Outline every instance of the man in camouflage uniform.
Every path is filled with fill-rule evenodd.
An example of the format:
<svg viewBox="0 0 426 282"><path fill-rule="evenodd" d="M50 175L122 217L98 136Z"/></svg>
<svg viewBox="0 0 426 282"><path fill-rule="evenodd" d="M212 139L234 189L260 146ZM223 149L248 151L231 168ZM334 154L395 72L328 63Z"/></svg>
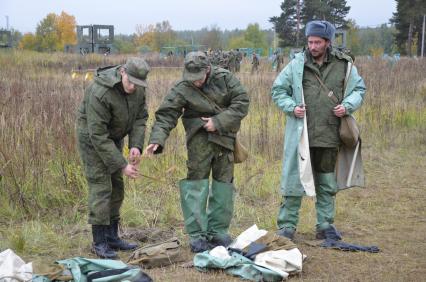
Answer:
<svg viewBox="0 0 426 282"><path fill-rule="evenodd" d="M258 68L260 64L259 59L256 53L254 51L252 55L252 60L251 64L252 64L251 74L257 73L258 72Z"/></svg>
<svg viewBox="0 0 426 282"><path fill-rule="evenodd" d="M236 67L235 72L240 72L241 63L243 58L243 56L242 51L241 53L239 49L236 49Z"/></svg>
<svg viewBox="0 0 426 282"><path fill-rule="evenodd" d="M145 126L148 116L146 108L145 97L146 78L150 68L142 58L129 58L125 65L121 65L99 69L96 71L94 80L86 89L84 98L78 110L77 117L77 131L79 152L83 163L89 187L89 216L88 221L92 226L92 232L93 238L92 251L100 257L107 258L113 258L117 256L114 250L130 250L136 248L136 244L127 243L118 237L118 229L120 217L120 210L124 197L124 189L123 174L131 178L136 178L138 174L137 167L144 141ZM123 140L127 134L129 138L130 163L122 156Z"/></svg>
<svg viewBox="0 0 426 282"><path fill-rule="evenodd" d="M286 113L286 126L284 152L285 156L281 180L281 191L283 195L283 200L278 217L278 234L292 239L297 226L302 198L310 186L301 183L307 174L300 164L308 158L301 158L301 142L308 142L312 172L312 181L316 197L316 212L317 216L316 235L318 239L342 238L333 224L335 215L335 196L338 190L335 172L338 149L341 144L339 134L340 118L346 115L351 114L361 106L365 93L365 85L362 78L358 75L356 67L349 67L353 62L351 57L332 48L331 41L334 36L335 28L328 21L311 21L306 26L306 33L308 48L305 52L296 54L295 58L288 64L275 80L271 94L274 101L280 109ZM307 123L307 138L301 137L305 119ZM345 91L345 79L348 72L348 77Z"/></svg>
<svg viewBox="0 0 426 282"><path fill-rule="evenodd" d="M193 252L201 252L217 245L228 245L231 241L228 230L233 215L234 197L233 172L234 171L233 154L235 139L242 119L248 114L249 98L245 89L230 71L211 65L204 53L200 52L191 52L185 57L183 79L175 84L166 97L156 113L156 118L145 154L149 155L162 152L170 132L176 125L180 115L185 129L188 155L187 166L188 171L186 179L180 181L180 195L186 232L190 235L190 247ZM209 194L209 177L211 172L213 178Z"/></svg>
<svg viewBox="0 0 426 282"><path fill-rule="evenodd" d="M229 60L228 64L228 68L231 72L235 72L236 68L236 54L234 50L230 50L228 53Z"/></svg>
<svg viewBox="0 0 426 282"><path fill-rule="evenodd" d="M218 66L221 68L228 70L230 70L230 61L231 57L230 56L230 52L228 51L222 51Z"/></svg>
<svg viewBox="0 0 426 282"><path fill-rule="evenodd" d="M281 66L283 62L283 58L282 54L277 51L276 50L273 62L273 66L276 66L276 71L278 74L281 70Z"/></svg>

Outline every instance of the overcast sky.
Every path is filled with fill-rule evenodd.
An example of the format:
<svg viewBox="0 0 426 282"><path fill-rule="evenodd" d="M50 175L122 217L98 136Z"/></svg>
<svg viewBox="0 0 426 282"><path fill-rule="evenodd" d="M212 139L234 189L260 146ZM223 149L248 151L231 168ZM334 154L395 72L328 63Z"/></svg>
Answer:
<svg viewBox="0 0 426 282"><path fill-rule="evenodd" d="M124 0L116 1L94 0L70 0L66 1L54 0L0 0L0 27L6 27L6 16L9 16L9 26L22 32L34 32L38 23L50 12L59 14L63 11L75 16L77 23L81 25L94 24L111 24L115 26L115 33L130 34L134 33L136 24L146 25L168 20L175 30L193 30L216 25L222 29L245 29L249 23L259 23L262 28L267 29L272 27L268 20L272 16L277 16L281 13L280 5L284 0L149 0ZM395 10L396 5L394 0L346 0L351 9L347 17L354 19L359 26L375 26L388 22Z"/></svg>

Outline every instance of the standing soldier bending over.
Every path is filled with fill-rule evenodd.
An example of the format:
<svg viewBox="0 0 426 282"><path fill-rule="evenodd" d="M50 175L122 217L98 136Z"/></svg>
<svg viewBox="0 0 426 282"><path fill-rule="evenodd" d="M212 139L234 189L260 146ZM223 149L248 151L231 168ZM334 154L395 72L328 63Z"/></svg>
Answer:
<svg viewBox="0 0 426 282"><path fill-rule="evenodd" d="M77 130L79 150L89 187L89 217L88 221L92 226L93 241L92 252L103 258L114 258L118 256L114 250L134 250L138 245L125 242L118 237L118 229L120 217L120 210L124 197L124 189L123 174L131 178L136 178L138 174L137 167L144 141L145 127L148 116L146 108L145 97L146 78L150 69L147 64L142 58L129 58L125 64L96 70L94 81L86 89L84 98L78 110L77 117ZM130 157L130 165L122 154L124 137L128 135L129 139Z"/></svg>
<svg viewBox="0 0 426 282"><path fill-rule="evenodd" d="M179 117L182 116L182 120L186 133L188 155L187 168L187 178L179 182L181 203L184 219L185 228L190 237L190 247L193 252L201 252L218 245L228 246L231 241L228 230L233 215L234 199L233 170L234 171L233 154L235 139L242 119L248 114L249 98L245 89L234 75L227 70L211 65L204 53L200 52L191 52L185 57L183 79L174 85L156 113L156 120L153 127L148 146L144 152L149 155L162 152L170 132L177 124ZM211 172L213 178L209 195L209 177Z"/></svg>

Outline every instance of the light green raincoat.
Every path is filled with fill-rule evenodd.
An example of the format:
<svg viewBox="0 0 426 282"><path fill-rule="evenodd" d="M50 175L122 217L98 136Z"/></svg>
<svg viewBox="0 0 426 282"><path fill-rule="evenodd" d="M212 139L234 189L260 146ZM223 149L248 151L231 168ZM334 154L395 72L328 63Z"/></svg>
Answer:
<svg viewBox="0 0 426 282"><path fill-rule="evenodd" d="M303 141L302 136L302 132L304 128L305 119L296 118L293 112L295 107L303 103L303 96L302 98L303 88L302 84L305 58L304 53L298 53L295 57L283 70L276 79L273 85L271 93L272 98L275 103L286 115L286 121L284 147L284 156L282 173L281 178L281 191L284 196L303 196L308 188L302 184L301 178L306 172L300 170L301 153L299 150L299 144ZM359 75L355 66L353 66L350 72L344 97L342 104L346 109L347 113L351 114L361 106L365 93L365 85L362 78ZM352 63L350 57L342 54L342 57ZM305 166L306 169L311 170L310 166ZM309 153L305 155L309 159ZM309 182L313 184L313 178Z"/></svg>

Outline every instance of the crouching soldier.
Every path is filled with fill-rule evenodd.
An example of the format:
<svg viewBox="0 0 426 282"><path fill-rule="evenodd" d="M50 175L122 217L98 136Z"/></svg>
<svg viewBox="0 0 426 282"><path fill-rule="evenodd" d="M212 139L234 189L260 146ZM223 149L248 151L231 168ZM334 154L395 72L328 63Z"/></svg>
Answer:
<svg viewBox="0 0 426 282"><path fill-rule="evenodd" d="M78 110L77 121L78 148L84 167L89 189L89 216L88 221L92 226L93 241L92 252L103 258L113 258L117 257L115 250L134 250L138 245L125 242L118 237L118 229L120 217L120 210L124 197L124 189L123 174L131 178L136 178L139 174L136 166L139 162L144 140L145 127L148 116L146 108L145 97L146 78L150 68L142 58L129 58L125 64L96 70L94 81L86 89L84 98ZM130 164L122 155L124 137L128 135L129 142L128 146L130 150L129 156Z"/></svg>
<svg viewBox="0 0 426 282"><path fill-rule="evenodd" d="M186 134L188 155L187 168L187 178L179 182L181 203L184 219L185 228L190 237L190 247L193 252L201 252L218 245L228 246L231 241L228 231L233 213L234 199L233 170L234 172L233 152L236 135L240 127L241 120L248 114L249 98L245 89L234 75L227 70L211 65L205 54L201 52L191 52L185 57L183 79L175 84L155 114L156 118L145 154L149 155L162 152L170 132L176 125L181 115ZM211 193L209 195L209 176L212 171Z"/></svg>

